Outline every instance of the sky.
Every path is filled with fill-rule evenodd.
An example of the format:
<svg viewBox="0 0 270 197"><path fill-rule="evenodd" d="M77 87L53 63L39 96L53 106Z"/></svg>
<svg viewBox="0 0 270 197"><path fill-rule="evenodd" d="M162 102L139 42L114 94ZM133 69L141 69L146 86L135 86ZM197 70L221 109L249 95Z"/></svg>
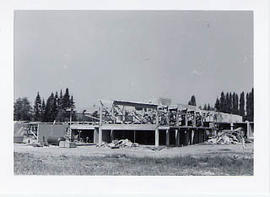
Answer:
<svg viewBox="0 0 270 197"><path fill-rule="evenodd" d="M28 97L32 104L38 92L46 100L52 92L68 89L74 98L75 104L78 110L91 107L100 99L116 99L138 101L149 101L160 97L171 98L174 103L186 104L192 95L196 96L197 105L214 104L221 91L238 93L250 91L253 86L253 13L249 11L15 11L14 25L14 100L20 97Z"/></svg>

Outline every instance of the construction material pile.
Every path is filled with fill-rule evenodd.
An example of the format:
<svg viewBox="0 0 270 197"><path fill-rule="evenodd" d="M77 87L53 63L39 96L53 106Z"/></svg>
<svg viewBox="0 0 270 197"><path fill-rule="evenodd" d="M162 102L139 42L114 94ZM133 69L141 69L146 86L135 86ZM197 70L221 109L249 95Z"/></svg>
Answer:
<svg viewBox="0 0 270 197"><path fill-rule="evenodd" d="M112 149L127 148L136 147L140 146L136 143L132 143L130 140L126 139L123 139L119 140L114 140L110 143L103 143L98 147L108 147Z"/></svg>
<svg viewBox="0 0 270 197"><path fill-rule="evenodd" d="M231 130L224 130L220 132L215 136L213 136L209 139L208 139L206 143L211 144L239 144L247 142L249 142L245 137L242 128L237 128L239 129Z"/></svg>

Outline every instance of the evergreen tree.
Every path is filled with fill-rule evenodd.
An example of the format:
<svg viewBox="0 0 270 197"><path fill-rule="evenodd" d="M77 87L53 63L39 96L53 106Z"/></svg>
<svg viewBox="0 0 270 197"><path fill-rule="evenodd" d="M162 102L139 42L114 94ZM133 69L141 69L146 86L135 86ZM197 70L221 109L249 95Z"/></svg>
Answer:
<svg viewBox="0 0 270 197"><path fill-rule="evenodd" d="M46 104L44 116L44 120L47 122L51 122L54 121L55 117L54 116L55 111L54 110L54 101L55 103L54 95L52 92L51 94L48 98Z"/></svg>
<svg viewBox="0 0 270 197"><path fill-rule="evenodd" d="M53 97L52 113L52 118L51 116L52 120L53 121L54 121L58 113L58 109L57 102L58 98L57 100L56 96Z"/></svg>
<svg viewBox="0 0 270 197"><path fill-rule="evenodd" d="M73 96L71 96L70 101L70 107L74 109L75 108L75 104L73 98Z"/></svg>
<svg viewBox="0 0 270 197"><path fill-rule="evenodd" d="M254 119L254 97L253 99L254 95L254 91L252 87L252 91L246 94L246 120L251 121L255 120Z"/></svg>
<svg viewBox="0 0 270 197"><path fill-rule="evenodd" d="M35 121L41 121L42 111L41 106L42 108L41 103L41 99L38 91L34 104L34 117L33 117Z"/></svg>
<svg viewBox="0 0 270 197"><path fill-rule="evenodd" d="M225 113L230 113L230 102L229 93L226 93L225 102Z"/></svg>
<svg viewBox="0 0 270 197"><path fill-rule="evenodd" d="M238 95L235 93L233 93L233 94L232 98L233 96L232 101L232 113L234 114L238 114L239 113L238 110Z"/></svg>
<svg viewBox="0 0 270 197"><path fill-rule="evenodd" d="M59 112L62 108L63 110L63 97L62 88L60 91L60 94L58 102L58 110Z"/></svg>
<svg viewBox="0 0 270 197"><path fill-rule="evenodd" d="M235 114L239 114L239 101L238 94L236 94L235 99Z"/></svg>
<svg viewBox="0 0 270 197"><path fill-rule="evenodd" d="M28 121L32 119L32 108L30 104L30 103L26 97L22 98L20 98L16 99L15 103L14 104L14 120L18 121L27 120L28 120Z"/></svg>
<svg viewBox="0 0 270 197"><path fill-rule="evenodd" d="M56 102L57 110L58 112L59 108L59 101L58 92L56 90L55 94L55 98L54 96Z"/></svg>
<svg viewBox="0 0 270 197"><path fill-rule="evenodd" d="M188 105L196 106L196 99L194 95L193 96L192 94L191 99L188 103Z"/></svg>
<svg viewBox="0 0 270 197"><path fill-rule="evenodd" d="M250 121L254 121L254 88L253 87L251 93L250 98L251 96L250 100L251 98L250 103L250 112L251 118L250 116Z"/></svg>
<svg viewBox="0 0 270 197"><path fill-rule="evenodd" d="M220 112L225 112L226 105L225 101L225 97L224 92L221 93L220 102Z"/></svg>
<svg viewBox="0 0 270 197"><path fill-rule="evenodd" d="M70 104L70 99L69 90L67 87L64 95L63 98L63 109L65 109L65 110L71 107Z"/></svg>
<svg viewBox="0 0 270 197"><path fill-rule="evenodd" d="M204 104L203 110L207 110L207 106L208 105Z"/></svg>
<svg viewBox="0 0 270 197"><path fill-rule="evenodd" d="M229 94L228 110L228 113L233 113L233 97L231 91Z"/></svg>
<svg viewBox="0 0 270 197"><path fill-rule="evenodd" d="M246 93L246 118L244 119L249 120L250 114L250 106L249 101L250 103L249 97L249 93Z"/></svg>
<svg viewBox="0 0 270 197"><path fill-rule="evenodd" d="M215 105L215 109L216 111L220 111L220 102L218 98L217 97Z"/></svg>
<svg viewBox="0 0 270 197"><path fill-rule="evenodd" d="M240 95L240 100L239 111L239 115L243 116L244 118L245 114L245 95L243 91Z"/></svg>
<svg viewBox="0 0 270 197"><path fill-rule="evenodd" d="M207 110L211 110L211 108L210 104L208 104L207 109Z"/></svg>
<svg viewBox="0 0 270 197"><path fill-rule="evenodd" d="M41 121L46 121L44 120L45 114L45 109L46 107L44 99L42 101L41 114Z"/></svg>

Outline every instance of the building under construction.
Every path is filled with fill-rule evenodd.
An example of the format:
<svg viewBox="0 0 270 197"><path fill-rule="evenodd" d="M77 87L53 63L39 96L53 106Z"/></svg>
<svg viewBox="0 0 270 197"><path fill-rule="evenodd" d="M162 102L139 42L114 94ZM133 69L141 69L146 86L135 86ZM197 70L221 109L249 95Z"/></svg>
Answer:
<svg viewBox="0 0 270 197"><path fill-rule="evenodd" d="M104 142L108 143L118 139L128 139L134 143L155 145L180 146L204 142L209 135L221 130L233 130L240 127L245 131L245 135L249 138L253 136L254 123L246 122L242 122L242 116L225 113L202 110L194 106L178 104L174 105L167 99L160 99L156 104L150 103L137 102L114 100L106 103L101 100L99 102L99 110L95 117L90 113L83 114L93 120L89 122L70 122L70 127L69 134L71 141L83 141L100 145Z"/></svg>
<svg viewBox="0 0 270 197"><path fill-rule="evenodd" d="M83 143L92 143L100 145L104 142L109 143L114 140L127 139L134 143L153 145L180 146L200 143L206 140L210 135L214 135L221 130L234 130L240 128L243 130L247 138L253 137L254 124L250 122L242 122L242 116L225 113L203 110L194 106L178 104L172 105L169 99L160 99L155 103L149 103L125 101L115 100L107 102L100 100L99 103L98 112L94 113L84 112L83 115L88 117L90 121L85 121L79 122L75 121L71 121L67 123L51 123L31 122L27 124L27 135L32 137L39 142L47 142L57 144L57 140L62 137L68 138L71 141ZM17 122L14 127L14 141L22 140L22 130Z"/></svg>

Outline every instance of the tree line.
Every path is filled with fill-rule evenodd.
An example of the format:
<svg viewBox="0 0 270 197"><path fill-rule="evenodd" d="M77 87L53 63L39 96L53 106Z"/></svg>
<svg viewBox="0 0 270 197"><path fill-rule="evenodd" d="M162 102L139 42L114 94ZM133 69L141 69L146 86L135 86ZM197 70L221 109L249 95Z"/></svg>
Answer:
<svg viewBox="0 0 270 197"><path fill-rule="evenodd" d="M66 88L64 95L61 89L59 96L57 91L54 93L52 92L46 101L46 103L44 99L41 99L39 92L38 92L34 102L33 108L30 104L30 103L26 97L17 99L14 104L14 120L29 120L34 121L51 122L55 121L59 122L68 121L70 117L71 116L72 116L72 120L76 120L76 116L75 111L72 110L75 108L75 103L72 95L71 97L68 88Z"/></svg>
<svg viewBox="0 0 270 197"><path fill-rule="evenodd" d="M229 113L243 116L243 120L254 121L254 89L252 88L253 89L249 92L245 93L244 91L240 93L240 95L234 92L225 92L227 93L221 92L221 96L217 98L215 104L213 105L214 107L213 106L212 108L210 104L205 104L203 108L199 106L200 109L207 110L212 110L220 112ZM191 105L196 106L196 99L194 95L193 94L188 104Z"/></svg>

